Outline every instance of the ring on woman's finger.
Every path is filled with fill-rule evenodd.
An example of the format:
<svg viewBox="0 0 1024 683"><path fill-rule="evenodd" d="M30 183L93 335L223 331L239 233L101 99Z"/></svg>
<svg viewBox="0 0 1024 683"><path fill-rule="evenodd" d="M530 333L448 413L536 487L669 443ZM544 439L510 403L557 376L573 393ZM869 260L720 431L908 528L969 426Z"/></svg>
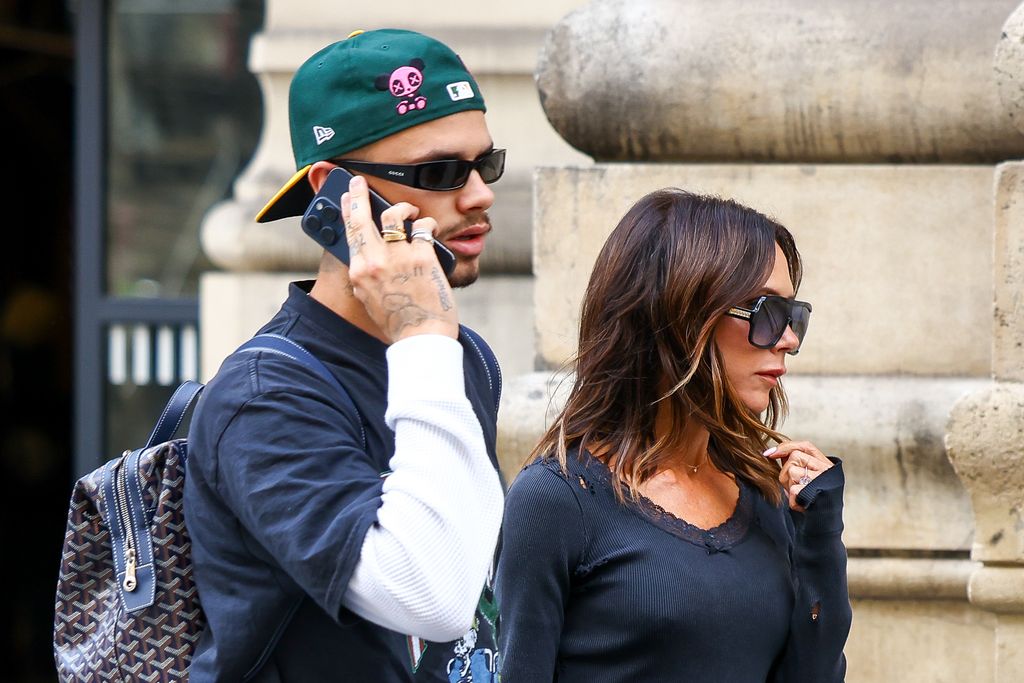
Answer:
<svg viewBox="0 0 1024 683"><path fill-rule="evenodd" d="M411 239L414 240L421 240L426 242L432 245L434 242L434 238L431 231L423 229L417 229L412 232Z"/></svg>
<svg viewBox="0 0 1024 683"><path fill-rule="evenodd" d="M811 482L811 478L809 475L809 471L805 463L802 464L804 470L803 474L798 481L799 484L805 486Z"/></svg>

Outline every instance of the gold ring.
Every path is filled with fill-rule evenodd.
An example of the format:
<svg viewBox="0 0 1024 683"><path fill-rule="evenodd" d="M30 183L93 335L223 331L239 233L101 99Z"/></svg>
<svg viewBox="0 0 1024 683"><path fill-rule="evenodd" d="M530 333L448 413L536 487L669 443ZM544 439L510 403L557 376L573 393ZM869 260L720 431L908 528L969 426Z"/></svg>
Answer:
<svg viewBox="0 0 1024 683"><path fill-rule="evenodd" d="M386 230L381 233L382 237L385 242L389 242L406 241L406 235L404 231L392 230Z"/></svg>

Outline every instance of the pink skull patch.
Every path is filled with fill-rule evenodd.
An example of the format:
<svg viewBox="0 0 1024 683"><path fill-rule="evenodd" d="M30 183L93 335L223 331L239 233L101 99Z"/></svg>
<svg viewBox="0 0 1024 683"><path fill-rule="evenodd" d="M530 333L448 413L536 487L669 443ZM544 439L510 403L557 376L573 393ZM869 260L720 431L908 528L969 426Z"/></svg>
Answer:
<svg viewBox="0 0 1024 683"><path fill-rule="evenodd" d="M400 99L396 107L397 114L402 115L414 109L420 110L426 107L427 101L425 96L415 94L423 84L423 76L424 62L420 59L413 59L409 64L398 68L389 74L383 74L378 76L375 81L375 87L379 90L387 90L394 96Z"/></svg>
<svg viewBox="0 0 1024 683"><path fill-rule="evenodd" d="M399 97L410 95L420 88L422 81L422 71L412 66L405 66L395 70L390 76L389 81L390 91L394 96Z"/></svg>

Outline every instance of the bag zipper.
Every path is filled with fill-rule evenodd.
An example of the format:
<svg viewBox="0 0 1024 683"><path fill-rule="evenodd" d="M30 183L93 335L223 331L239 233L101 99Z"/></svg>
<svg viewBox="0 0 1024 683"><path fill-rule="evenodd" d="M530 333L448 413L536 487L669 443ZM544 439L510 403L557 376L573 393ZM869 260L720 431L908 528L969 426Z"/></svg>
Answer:
<svg viewBox="0 0 1024 683"><path fill-rule="evenodd" d="M125 565L125 577L121 586L128 592L134 591L137 586L136 567L136 541L130 513L127 491L127 460L132 451L127 450L122 453L122 458L116 474L116 485L114 489L115 498L114 503L117 515L125 532L125 549L124 553Z"/></svg>

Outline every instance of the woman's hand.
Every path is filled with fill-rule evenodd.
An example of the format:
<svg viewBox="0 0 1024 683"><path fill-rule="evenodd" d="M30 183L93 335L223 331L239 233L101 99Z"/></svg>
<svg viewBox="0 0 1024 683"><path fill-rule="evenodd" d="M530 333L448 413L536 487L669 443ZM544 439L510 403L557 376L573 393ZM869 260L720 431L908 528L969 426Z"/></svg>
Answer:
<svg viewBox="0 0 1024 683"><path fill-rule="evenodd" d="M349 191L342 196L342 209L350 255L349 278L355 296L362 302L370 316L391 343L416 334L441 334L454 338L459 337L458 318L450 286L434 252L431 239L438 226L433 218L418 219L412 225L412 240L385 241L372 218L367 184L364 178L357 176L350 181ZM403 201L382 212L381 221L384 232L404 232L404 220L417 218L418 208Z"/></svg>
<svg viewBox="0 0 1024 683"><path fill-rule="evenodd" d="M787 441L765 451L764 455L769 458L782 460L783 465L779 475L779 480L788 492L789 505L794 511L804 512L804 508L797 503L797 496L804 487L823 472L833 467L833 463L812 443L805 441L796 442L792 441Z"/></svg>

